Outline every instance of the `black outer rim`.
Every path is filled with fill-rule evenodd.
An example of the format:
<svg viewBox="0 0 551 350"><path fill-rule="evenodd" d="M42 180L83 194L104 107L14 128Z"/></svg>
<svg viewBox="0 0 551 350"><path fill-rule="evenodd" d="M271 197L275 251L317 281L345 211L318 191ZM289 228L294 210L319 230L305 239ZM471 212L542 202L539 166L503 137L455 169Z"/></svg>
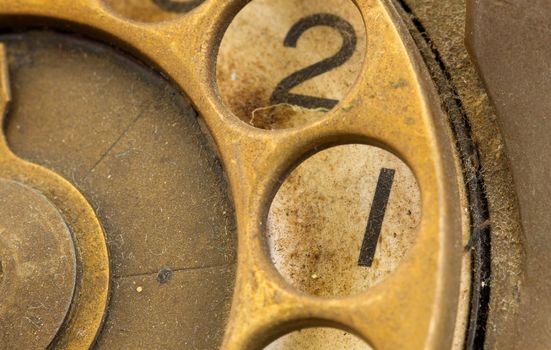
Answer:
<svg viewBox="0 0 551 350"><path fill-rule="evenodd" d="M471 128L468 117L458 93L452 82L452 78L437 48L433 44L429 34L420 20L404 0L395 0L400 8L412 36L419 49L423 59L429 70L440 96L443 109L447 112L452 132L455 139L455 146L460 157L463 172L471 222L471 237L464 251L471 253L471 290L469 316L464 346L464 350L475 350L484 349L488 316L489 312L491 268L491 228L489 222L488 202L484 188L484 180L481 170L479 158L479 152L471 137Z"/></svg>

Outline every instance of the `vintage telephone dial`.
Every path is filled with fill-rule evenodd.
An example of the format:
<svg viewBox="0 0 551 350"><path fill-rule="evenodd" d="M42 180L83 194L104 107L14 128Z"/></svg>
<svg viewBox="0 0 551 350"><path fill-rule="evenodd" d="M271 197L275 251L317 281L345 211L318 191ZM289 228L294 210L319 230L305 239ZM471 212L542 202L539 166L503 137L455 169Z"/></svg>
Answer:
<svg viewBox="0 0 551 350"><path fill-rule="evenodd" d="M551 89L550 2L533 0L1 0L0 5L0 112L3 128L0 137L0 349L345 349L551 349L551 278L550 229L551 103L546 94Z"/></svg>

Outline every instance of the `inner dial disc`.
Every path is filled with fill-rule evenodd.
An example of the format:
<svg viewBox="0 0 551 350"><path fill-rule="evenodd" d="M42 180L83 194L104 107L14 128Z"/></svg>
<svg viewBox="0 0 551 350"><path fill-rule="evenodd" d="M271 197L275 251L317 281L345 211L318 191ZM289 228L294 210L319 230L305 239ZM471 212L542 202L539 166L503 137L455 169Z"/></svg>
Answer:
<svg viewBox="0 0 551 350"><path fill-rule="evenodd" d="M97 349L213 349L220 345L233 289L235 253L234 218L220 164L197 123L196 114L187 100L167 82L143 66L125 57L115 50L84 39L48 32L26 32L0 36L8 54L12 103L5 128L9 145L18 156L56 171L79 189L92 204L105 230L109 247L112 272L112 292L105 323L96 345Z"/></svg>
<svg viewBox="0 0 551 350"><path fill-rule="evenodd" d="M34 349L46 348L50 343L65 319L70 306L75 286L76 264L74 245L70 232L61 214L47 198L40 193L22 184L8 180L0 179L0 294L2 298L0 305L0 345L17 344L22 347Z"/></svg>

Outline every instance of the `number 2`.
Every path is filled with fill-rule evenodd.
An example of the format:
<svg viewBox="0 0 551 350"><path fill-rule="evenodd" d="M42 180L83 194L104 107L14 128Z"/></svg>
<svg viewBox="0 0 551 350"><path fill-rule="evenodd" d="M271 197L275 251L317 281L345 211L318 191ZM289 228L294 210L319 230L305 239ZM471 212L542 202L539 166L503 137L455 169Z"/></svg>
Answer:
<svg viewBox="0 0 551 350"><path fill-rule="evenodd" d="M321 108L330 109L334 107L339 101L332 99L289 93L291 89L306 81L340 66L350 59L356 49L357 39L355 31L353 27L350 23L338 16L332 14L322 13L309 16L303 18L293 25L284 39L284 46L289 47L296 48L298 40L302 35L306 31L313 27L320 26L326 26L336 29L340 34L343 40L341 48L335 55L296 72L281 81L274 90L270 101L272 104L285 103L301 106L307 108Z"/></svg>

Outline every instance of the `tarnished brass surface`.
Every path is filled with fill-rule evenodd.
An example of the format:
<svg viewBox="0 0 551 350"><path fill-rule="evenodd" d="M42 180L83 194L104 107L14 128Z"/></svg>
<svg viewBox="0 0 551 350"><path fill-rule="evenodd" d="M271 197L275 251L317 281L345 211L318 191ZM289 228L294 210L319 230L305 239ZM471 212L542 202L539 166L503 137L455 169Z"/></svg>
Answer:
<svg viewBox="0 0 551 350"><path fill-rule="evenodd" d="M87 39L45 30L0 34L0 39L5 45L9 63L12 100L5 127L9 147L20 157L49 168L69 180L89 201L105 231L111 269L110 300L103 327L94 347L100 349L142 348L153 349L178 349L183 346L193 349L212 349L220 345L230 304L235 276L235 227L231 208L220 166L197 122L196 113L178 91L159 75L109 47Z"/></svg>
<svg viewBox="0 0 551 350"><path fill-rule="evenodd" d="M45 348L49 345L64 321L70 306L75 287L76 273L76 258L72 238L69 230L60 214L46 198L39 193L19 183L8 180L0 180L0 246L2 273L0 284L0 293L2 297L0 312L1 344L15 344L22 348Z"/></svg>
<svg viewBox="0 0 551 350"><path fill-rule="evenodd" d="M222 349L258 349L285 333L301 327L332 326L355 333L377 349L443 349L451 346L456 318L462 245L462 210L459 195L461 180L451 144L450 133L429 75L405 28L390 2L383 0L360 0L356 2L363 17L368 35L366 60L358 79L346 97L329 113L317 120L296 128L274 131L256 129L242 122L223 105L215 84L215 57L220 38L231 19L248 1L207 1L192 11L169 21L148 24L131 21L99 0L57 0L53 1L16 0L0 2L0 20L3 25L47 25L75 31L98 39L116 43L139 58L159 69L187 95L204 121L214 141L228 179L235 209L239 242L237 274L232 305ZM408 256L386 280L365 292L350 297L332 298L306 295L289 286L277 272L270 260L264 235L268 208L282 177L308 155L334 144L361 143L379 146L395 154L411 168L419 184L422 205L419 235ZM83 196L68 182L52 172L17 158L3 143L0 161L0 177L17 180L42 192L62 213L73 232L82 268L82 279L70 321L57 344L59 348L86 349L91 346L104 315L107 299L109 271L106 246L97 216ZM7 103L8 83L5 78L3 94Z"/></svg>
<svg viewBox="0 0 551 350"><path fill-rule="evenodd" d="M58 339L59 348L87 348L91 346L102 323L108 299L109 281L109 262L107 249L102 228L93 210L86 200L76 188L60 176L45 168L18 158L10 151L3 134L0 137L0 178L17 181L40 192L59 210L71 231L78 252L80 271L78 282L78 290L74 298L70 316ZM0 124L3 124L6 109L10 97L9 78L7 72L7 63L3 45L0 52L0 64L2 85L1 94L2 102L0 114Z"/></svg>

